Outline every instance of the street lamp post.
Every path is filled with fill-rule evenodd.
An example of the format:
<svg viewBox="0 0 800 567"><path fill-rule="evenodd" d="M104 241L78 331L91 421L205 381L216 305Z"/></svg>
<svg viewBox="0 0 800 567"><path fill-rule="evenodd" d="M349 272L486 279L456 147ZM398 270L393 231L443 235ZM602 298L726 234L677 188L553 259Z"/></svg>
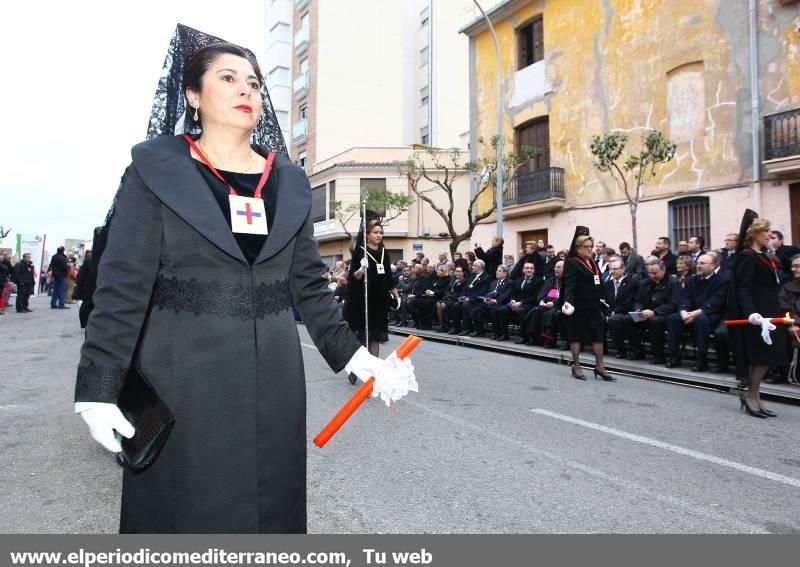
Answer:
<svg viewBox="0 0 800 567"><path fill-rule="evenodd" d="M483 16L492 35L496 53L497 85L496 84L497 94L497 163L496 196L497 236L503 238L503 162L502 158L503 152L502 117L502 78L501 61L499 45L494 28L489 18L480 5L477 0L472 0Z"/></svg>

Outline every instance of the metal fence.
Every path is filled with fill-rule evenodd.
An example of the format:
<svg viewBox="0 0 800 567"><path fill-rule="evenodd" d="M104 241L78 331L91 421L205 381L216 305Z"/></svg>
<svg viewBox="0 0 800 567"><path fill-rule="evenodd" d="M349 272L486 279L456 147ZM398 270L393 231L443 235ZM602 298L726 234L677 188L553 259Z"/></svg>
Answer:
<svg viewBox="0 0 800 567"><path fill-rule="evenodd" d="M509 185L504 192L504 206L522 204L552 198L564 198L564 169L557 167L552 167L526 174L516 175L509 181Z"/></svg>
<svg viewBox="0 0 800 567"><path fill-rule="evenodd" d="M765 133L765 159L768 160L792 156L800 154L800 108L764 117Z"/></svg>

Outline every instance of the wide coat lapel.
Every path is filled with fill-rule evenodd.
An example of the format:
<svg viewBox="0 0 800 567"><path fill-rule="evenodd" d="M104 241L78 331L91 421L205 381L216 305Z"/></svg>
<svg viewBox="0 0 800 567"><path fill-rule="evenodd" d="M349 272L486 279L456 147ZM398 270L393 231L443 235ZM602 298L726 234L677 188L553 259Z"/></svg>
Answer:
<svg viewBox="0 0 800 567"><path fill-rule="evenodd" d="M234 258L246 263L246 260L206 182L197 170L190 153L188 145L184 139L178 136L160 136L134 146L132 151L133 165L145 184L161 202L201 234L210 242Z"/></svg>

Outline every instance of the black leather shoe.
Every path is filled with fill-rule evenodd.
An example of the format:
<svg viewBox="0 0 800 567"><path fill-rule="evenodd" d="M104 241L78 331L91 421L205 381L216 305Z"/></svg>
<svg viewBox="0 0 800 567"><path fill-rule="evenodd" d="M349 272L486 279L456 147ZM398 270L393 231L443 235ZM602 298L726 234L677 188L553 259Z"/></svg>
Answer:
<svg viewBox="0 0 800 567"><path fill-rule="evenodd" d="M709 371L713 374L725 374L730 373L730 368L727 366L716 366Z"/></svg>
<svg viewBox="0 0 800 567"><path fill-rule="evenodd" d="M709 366L706 357L702 355L698 355L697 361L695 365L690 369L694 372L709 372Z"/></svg>
<svg viewBox="0 0 800 567"><path fill-rule="evenodd" d="M514 344L521 345L526 345L530 344L528 340L525 338L521 338L514 341Z"/></svg>
<svg viewBox="0 0 800 567"><path fill-rule="evenodd" d="M510 339L508 335L501 335L496 338L497 341L506 341L510 340Z"/></svg>
<svg viewBox="0 0 800 567"><path fill-rule="evenodd" d="M747 413L747 415L758 418L765 419L767 418L767 414L763 413L759 410L755 410L751 408L747 401L744 393L740 393L740 408Z"/></svg>
<svg viewBox="0 0 800 567"><path fill-rule="evenodd" d="M681 366L681 358L677 356L671 356L669 360L665 363L666 368L680 368Z"/></svg>
<svg viewBox="0 0 800 567"><path fill-rule="evenodd" d="M618 350L615 356L618 359L626 359L627 357L627 352L624 350Z"/></svg>
<svg viewBox="0 0 800 567"><path fill-rule="evenodd" d="M759 411L768 417L777 417L777 414L769 410L763 408Z"/></svg>
<svg viewBox="0 0 800 567"><path fill-rule="evenodd" d="M471 337L483 337L483 332L475 331L472 332L467 334Z"/></svg>
<svg viewBox="0 0 800 567"><path fill-rule="evenodd" d="M350 373L348 376L348 379L351 385L355 385L357 383L358 379L358 378L354 373Z"/></svg>
<svg viewBox="0 0 800 567"><path fill-rule="evenodd" d="M665 365L666 363L666 359L662 356L654 356L653 361L652 359L652 364L657 365Z"/></svg>
<svg viewBox="0 0 800 567"><path fill-rule="evenodd" d="M595 380L596 379L601 378L605 381L615 381L617 380L606 371L605 373L600 371L596 368L595 368L593 372Z"/></svg>
<svg viewBox="0 0 800 567"><path fill-rule="evenodd" d="M571 374L573 378L586 381L587 379L583 373L577 373L574 368L575 367L571 367Z"/></svg>
<svg viewBox="0 0 800 567"><path fill-rule="evenodd" d="M461 332L457 329L455 328L448 331L448 334L453 335L459 335L460 333Z"/></svg>
<svg viewBox="0 0 800 567"><path fill-rule="evenodd" d="M460 336L466 336L470 335L471 337L471 333L468 331L464 330L457 333L459 337Z"/></svg>
<svg viewBox="0 0 800 567"><path fill-rule="evenodd" d="M645 353L642 350L638 350L634 352L628 357L631 360L644 360L646 357Z"/></svg>

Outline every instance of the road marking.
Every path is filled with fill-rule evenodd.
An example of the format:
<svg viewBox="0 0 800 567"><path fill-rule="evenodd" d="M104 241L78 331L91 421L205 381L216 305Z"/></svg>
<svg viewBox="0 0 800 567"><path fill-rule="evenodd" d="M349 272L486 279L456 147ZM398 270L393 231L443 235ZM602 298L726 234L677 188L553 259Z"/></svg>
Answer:
<svg viewBox="0 0 800 567"><path fill-rule="evenodd" d="M533 413L550 417L613 435L636 442L667 450L682 455L727 467L749 474L791 486L800 488L800 479L794 478L718 457L664 442L576 418L542 409L530 409Z"/></svg>
<svg viewBox="0 0 800 567"><path fill-rule="evenodd" d="M552 452L538 448L529 443L495 431L436 409L406 397L399 403L409 405L420 409L458 426L460 431L471 430L476 436L487 436L496 440L515 445L533 455L551 460L628 490L643 494L660 502L719 523L724 526L734 525L737 532L767 534L772 533L763 527L727 514L718 513L703 506L684 499L655 491L628 479L614 476L601 470Z"/></svg>

